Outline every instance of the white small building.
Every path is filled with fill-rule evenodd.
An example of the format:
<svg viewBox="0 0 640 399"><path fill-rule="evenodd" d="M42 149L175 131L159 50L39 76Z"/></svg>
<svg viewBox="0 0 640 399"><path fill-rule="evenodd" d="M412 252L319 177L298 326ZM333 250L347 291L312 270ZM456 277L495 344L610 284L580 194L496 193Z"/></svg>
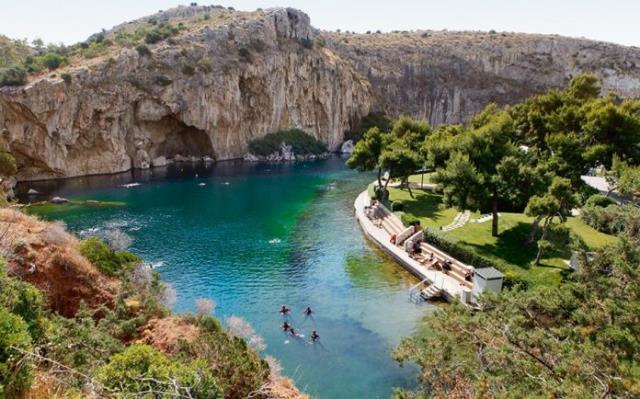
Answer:
<svg viewBox="0 0 640 399"><path fill-rule="evenodd" d="M499 271L491 266L486 268L476 268L474 272L473 296L476 298L486 291L499 293L501 291L503 282L504 275Z"/></svg>

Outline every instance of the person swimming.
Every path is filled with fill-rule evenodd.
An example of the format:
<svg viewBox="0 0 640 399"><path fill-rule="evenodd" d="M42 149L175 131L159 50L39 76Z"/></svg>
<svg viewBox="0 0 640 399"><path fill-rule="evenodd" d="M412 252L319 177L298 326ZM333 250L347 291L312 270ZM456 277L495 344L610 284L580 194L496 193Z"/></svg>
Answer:
<svg viewBox="0 0 640 399"><path fill-rule="evenodd" d="M289 313L290 311L290 310L286 305L282 305L280 311L278 312L284 315Z"/></svg>
<svg viewBox="0 0 640 399"><path fill-rule="evenodd" d="M304 311L305 312L303 312L305 316L309 316L313 313L312 309L308 306Z"/></svg>
<svg viewBox="0 0 640 399"><path fill-rule="evenodd" d="M299 335L295 332L294 328L291 327L289 330L289 332L292 336L296 337Z"/></svg>
<svg viewBox="0 0 640 399"><path fill-rule="evenodd" d="M282 328L285 332L287 331L291 328L290 324L286 321L282 324Z"/></svg>
<svg viewBox="0 0 640 399"><path fill-rule="evenodd" d="M316 330L313 330L311 334L311 338L313 342L316 342L320 337Z"/></svg>

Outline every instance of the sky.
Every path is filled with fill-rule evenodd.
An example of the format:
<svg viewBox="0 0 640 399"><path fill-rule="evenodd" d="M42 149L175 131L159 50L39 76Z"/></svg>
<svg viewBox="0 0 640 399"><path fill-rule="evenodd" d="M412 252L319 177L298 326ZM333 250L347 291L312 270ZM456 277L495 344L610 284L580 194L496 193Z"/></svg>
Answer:
<svg viewBox="0 0 640 399"><path fill-rule="evenodd" d="M340 29L360 32L380 30L384 31L423 29L474 30L558 34L574 37L583 37L626 45L640 46L640 0L386 0L219 0L213 3L198 2L202 4L220 4L242 10L286 6L298 8L308 13L314 26L321 29L332 30ZM122 22L155 13L159 10L190 3L173 0L0 0L0 33L13 38L42 39L46 42L72 44L83 40L103 28L108 29Z"/></svg>

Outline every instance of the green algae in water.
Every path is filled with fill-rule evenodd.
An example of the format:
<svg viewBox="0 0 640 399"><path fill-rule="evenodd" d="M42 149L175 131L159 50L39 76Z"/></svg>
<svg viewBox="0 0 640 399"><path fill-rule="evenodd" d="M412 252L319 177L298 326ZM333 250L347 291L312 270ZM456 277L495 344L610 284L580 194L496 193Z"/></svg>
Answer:
<svg viewBox="0 0 640 399"><path fill-rule="evenodd" d="M42 201L44 202L29 204L23 208L27 214L38 216L50 220L54 220L60 218L64 218L64 216L75 213L79 213L97 208L116 207L121 207L126 206L126 202L116 201L108 201L86 200L71 199L66 203L56 204L49 202Z"/></svg>
<svg viewBox="0 0 640 399"><path fill-rule="evenodd" d="M117 226L134 238L132 251L155 265L163 280L175 288L178 298L172 309L179 312L195 312L195 300L204 297L214 299L217 305L215 315L222 319L234 315L247 319L265 340L267 347L263 354L275 356L284 367L283 374L293 378L299 388L320 399L388 398L396 387L414 387L418 369L408 364L403 369L389 355L402 337L414 333L420 326L422 318L434 307L414 304L408 300L408 289L417 281L365 239L354 217L353 200L376 176L348 171L340 158L324 161L279 165L240 165L226 170L224 164L218 164L209 172L188 170L171 178L146 181L140 186L127 189L116 186L82 191L51 193L72 198L94 198L119 202L127 205L100 208L60 207L46 216L64 219L73 232L93 231ZM276 312L283 303L293 309L288 321L306 338L298 340L284 334L280 328L283 318ZM312 330L317 330L321 337L319 345L312 345L306 340ZM315 312L312 318L305 318L301 310L310 305Z"/></svg>

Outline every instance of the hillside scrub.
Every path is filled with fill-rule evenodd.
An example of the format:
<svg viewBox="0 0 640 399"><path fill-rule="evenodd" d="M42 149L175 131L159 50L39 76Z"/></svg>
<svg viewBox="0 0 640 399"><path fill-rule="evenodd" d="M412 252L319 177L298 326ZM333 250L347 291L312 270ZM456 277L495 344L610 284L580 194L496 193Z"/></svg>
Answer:
<svg viewBox="0 0 640 399"><path fill-rule="evenodd" d="M290 145L295 155L319 155L327 152L327 146L309 134L299 129L293 129L283 130L265 135L264 137L254 140L249 143L249 150L252 154L266 156L279 151L282 144Z"/></svg>
<svg viewBox="0 0 640 399"><path fill-rule="evenodd" d="M269 365L240 337L230 334L217 319L205 314L173 316L163 302L168 289L153 272L134 255L123 250L115 251L100 239L92 238L80 243L66 231L61 223L53 224L3 208L0 212L0 226L7 230L0 240L0 249L12 258L8 264L0 262L0 396L7 397L109 397L138 397L152 391L162 396L184 396L196 398L264 398L277 397L272 392L287 391L291 397L303 397L288 381L271 372ZM57 311L59 298L69 294L56 294L56 278L62 278L67 287L81 295L79 304L74 308L66 307L64 315ZM93 283L112 289L112 297L94 295L89 288ZM52 257L67 262L67 270L51 269ZM112 274L113 278L103 275L100 268ZM91 258L91 262L80 253L81 249ZM32 251L33 246L38 249L37 256Z"/></svg>

